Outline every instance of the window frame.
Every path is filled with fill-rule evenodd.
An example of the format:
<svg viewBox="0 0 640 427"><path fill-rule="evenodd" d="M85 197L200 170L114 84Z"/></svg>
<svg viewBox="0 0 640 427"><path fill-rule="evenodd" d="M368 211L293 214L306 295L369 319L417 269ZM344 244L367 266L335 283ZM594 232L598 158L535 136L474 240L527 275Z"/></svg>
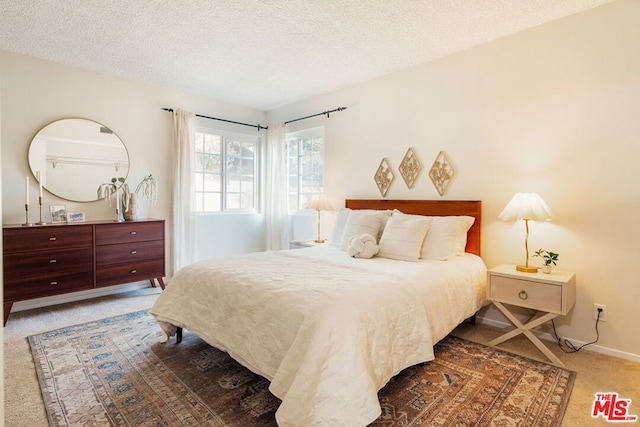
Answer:
<svg viewBox="0 0 640 427"><path fill-rule="evenodd" d="M286 179L287 179L286 189L287 195L287 206L290 214L295 214L305 210L304 206L300 207L301 197L300 189L302 185L301 162L302 156L300 154L300 143L303 139L312 138L322 138L322 181L318 192L310 193L301 193L309 196L309 199L324 192L325 176L326 145L324 127L320 126L286 133L285 140ZM298 139L297 170L298 168L297 176L298 182L296 194L297 201L295 210L291 210L289 201L292 194L290 191L289 181L293 175L290 172L289 163L290 159L288 147L289 141L293 139Z"/></svg>
<svg viewBox="0 0 640 427"><path fill-rule="evenodd" d="M205 126L196 126L194 130L194 144L193 148L194 162L194 187L192 191L194 199L193 204L193 212L197 215L243 214L260 212L260 203L262 194L261 179L261 175L262 167L261 162L262 152L262 141L259 135L247 134L232 132ZM201 201L202 209L197 205L197 195L207 193L204 189L204 176L202 184L201 190L197 190L197 174L205 174L211 172L196 171L196 157L200 152L196 151L195 137L199 134L209 134L221 137L221 146L220 155L221 159L220 184L220 211L204 210L204 201ZM227 169L228 165L228 159L227 144L232 141L253 144L254 151L253 164L253 207L249 208L228 208L228 180L229 174Z"/></svg>

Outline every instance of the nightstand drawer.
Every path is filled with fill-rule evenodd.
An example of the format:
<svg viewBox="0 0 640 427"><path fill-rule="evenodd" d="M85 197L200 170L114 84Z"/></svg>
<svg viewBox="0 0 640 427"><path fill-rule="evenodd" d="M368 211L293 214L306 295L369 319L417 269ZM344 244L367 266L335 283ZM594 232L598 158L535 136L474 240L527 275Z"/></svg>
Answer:
<svg viewBox="0 0 640 427"><path fill-rule="evenodd" d="M562 312L562 286L553 284L530 281L496 275L492 275L490 279L489 298L492 300L542 311L558 313Z"/></svg>

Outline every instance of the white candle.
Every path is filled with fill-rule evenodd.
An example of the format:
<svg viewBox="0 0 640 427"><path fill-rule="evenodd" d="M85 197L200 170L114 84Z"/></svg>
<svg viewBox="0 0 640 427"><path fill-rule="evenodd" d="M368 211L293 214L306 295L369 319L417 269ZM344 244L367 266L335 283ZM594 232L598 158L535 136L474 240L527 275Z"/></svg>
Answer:
<svg viewBox="0 0 640 427"><path fill-rule="evenodd" d="M43 197L42 186L42 181L40 171L37 171L37 177L39 184L39 197L41 198Z"/></svg>
<svg viewBox="0 0 640 427"><path fill-rule="evenodd" d="M27 174L26 178L25 191L25 204L28 205L29 203L29 177Z"/></svg>

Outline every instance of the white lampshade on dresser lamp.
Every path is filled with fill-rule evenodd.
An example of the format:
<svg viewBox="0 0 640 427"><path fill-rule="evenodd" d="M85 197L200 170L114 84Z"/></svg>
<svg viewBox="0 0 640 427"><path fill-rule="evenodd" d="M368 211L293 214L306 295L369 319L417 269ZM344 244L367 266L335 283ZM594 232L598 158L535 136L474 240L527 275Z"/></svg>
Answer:
<svg viewBox="0 0 640 427"><path fill-rule="evenodd" d="M332 211L333 209L330 203L323 193L313 197L306 206L305 209L317 210L317 239L313 241L316 243L323 243L326 241L320 237L320 215L321 211Z"/></svg>
<svg viewBox="0 0 640 427"><path fill-rule="evenodd" d="M537 193L516 193L497 218L505 221L524 220L526 229L525 244L525 251L526 257L524 265L517 265L515 270L523 272L532 273L537 272L537 267L531 267L528 265L529 255L528 243L529 233L529 226L528 222L531 220L538 221L549 221L553 219L553 215L550 209L547 205Z"/></svg>

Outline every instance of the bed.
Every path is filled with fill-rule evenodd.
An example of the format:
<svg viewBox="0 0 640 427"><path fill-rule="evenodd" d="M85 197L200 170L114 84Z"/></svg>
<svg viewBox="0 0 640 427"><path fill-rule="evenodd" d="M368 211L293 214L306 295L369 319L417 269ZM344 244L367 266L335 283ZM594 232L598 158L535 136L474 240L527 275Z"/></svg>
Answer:
<svg viewBox="0 0 640 427"><path fill-rule="evenodd" d="M381 414L377 393L392 377L405 368L434 358L433 346L466 319L472 317L485 302L486 268L480 257L481 201L436 201L347 199L343 210L338 213L332 243L302 249L264 252L197 262L178 271L150 310L167 338L187 329L215 347L225 351L241 364L270 381L270 391L283 402L275 414L280 427L318 426L367 426ZM371 259L347 256L354 237L375 235L381 251ZM450 231L449 224L456 224L456 236L440 235L443 225ZM427 247L428 237L437 237L438 246ZM465 226L458 226L463 217Z"/></svg>

